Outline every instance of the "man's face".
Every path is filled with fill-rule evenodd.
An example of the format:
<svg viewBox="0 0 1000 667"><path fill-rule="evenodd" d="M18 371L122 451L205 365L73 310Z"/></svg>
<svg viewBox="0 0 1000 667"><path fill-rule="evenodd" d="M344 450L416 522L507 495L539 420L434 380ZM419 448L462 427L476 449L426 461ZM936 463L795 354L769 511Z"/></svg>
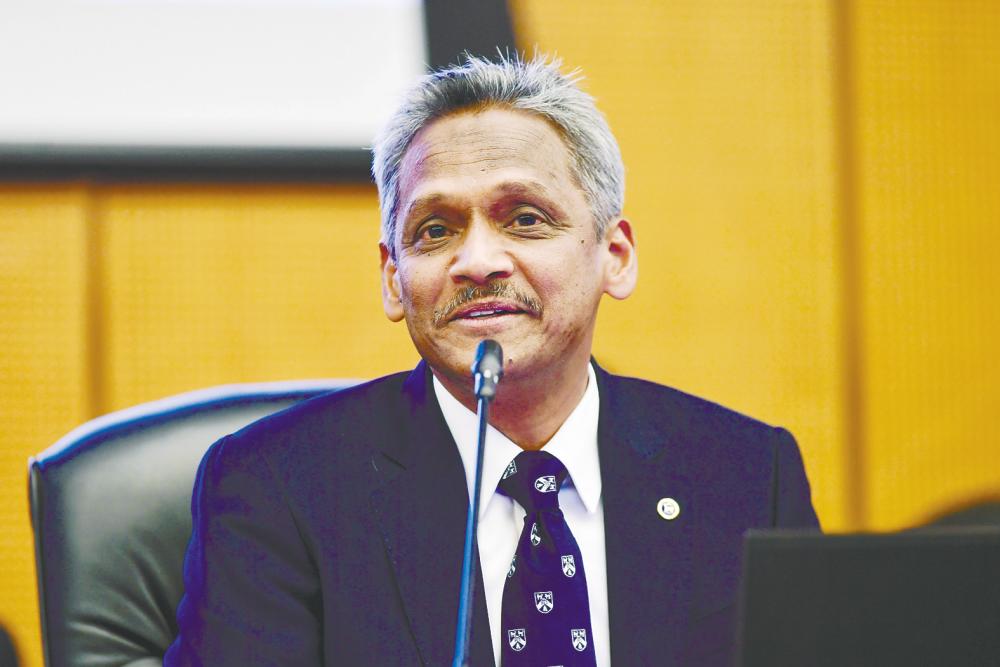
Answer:
<svg viewBox="0 0 1000 667"><path fill-rule="evenodd" d="M506 109L492 108L450 115L432 122L417 134L402 160L395 246L396 259L382 246L383 292L386 315L395 322L404 318L417 350L435 371L458 381L467 378L477 343L491 337L503 346L507 378L556 369L569 361L589 358L598 302L605 291L623 299L634 283L634 266L628 222L612 220L611 231L602 240L596 237L594 221L584 194L570 172L570 153L554 127L534 114ZM620 246L626 236L632 267L631 280L622 294Z"/></svg>

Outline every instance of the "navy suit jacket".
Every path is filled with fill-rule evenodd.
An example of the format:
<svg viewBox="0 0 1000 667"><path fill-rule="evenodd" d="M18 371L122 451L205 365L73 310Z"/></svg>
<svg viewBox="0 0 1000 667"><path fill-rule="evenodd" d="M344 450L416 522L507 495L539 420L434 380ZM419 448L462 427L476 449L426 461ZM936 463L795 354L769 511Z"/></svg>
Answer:
<svg viewBox="0 0 1000 667"><path fill-rule="evenodd" d="M380 665L447 665L451 663L468 497L462 461L434 396L428 370L423 362L412 373L392 375L342 392L317 397L253 424L211 446L199 469L193 498L193 532L185 562L185 595L178 609L179 636L164 658L167 665ZM692 396L645 381L614 376L597 369L600 398L599 449L603 490L612 660L615 666L727 664L732 657L742 536L747 528L818 526L801 457L793 438L787 433ZM471 665L494 665L481 578L474 604ZM667 522L657 514L657 502L666 496L678 501L679 517Z"/></svg>

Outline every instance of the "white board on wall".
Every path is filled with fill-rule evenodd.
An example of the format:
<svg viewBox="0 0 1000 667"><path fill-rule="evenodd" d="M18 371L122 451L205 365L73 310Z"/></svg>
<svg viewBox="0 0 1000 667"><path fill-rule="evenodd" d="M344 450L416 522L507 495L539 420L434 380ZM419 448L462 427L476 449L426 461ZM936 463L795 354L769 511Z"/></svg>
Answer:
<svg viewBox="0 0 1000 667"><path fill-rule="evenodd" d="M422 2L415 0L6 0L0 4L0 145L265 147L340 149L364 149L398 101L398 97L426 68L427 55Z"/></svg>

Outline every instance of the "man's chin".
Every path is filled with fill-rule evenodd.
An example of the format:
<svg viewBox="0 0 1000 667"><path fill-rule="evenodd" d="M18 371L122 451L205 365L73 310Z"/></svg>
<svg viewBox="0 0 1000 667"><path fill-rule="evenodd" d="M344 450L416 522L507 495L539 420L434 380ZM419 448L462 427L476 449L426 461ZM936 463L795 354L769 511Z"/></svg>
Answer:
<svg viewBox="0 0 1000 667"><path fill-rule="evenodd" d="M538 362L537 350L531 350L524 339L515 335L500 333L494 336L472 337L463 337L452 341L446 346L432 346L425 350L418 349L421 355L438 375L445 375L454 382L458 383L472 380L471 368L474 360L477 348L481 341L489 338L499 343L503 351L503 359L505 379L511 380L523 376L526 371L530 371L532 360Z"/></svg>
<svg viewBox="0 0 1000 667"><path fill-rule="evenodd" d="M438 375L445 375L454 382L471 381L471 369L475 356L477 348L481 341L490 338L496 340L504 350L504 357L507 358L507 349L501 336L493 337L487 336L481 337L463 336L449 339L446 343L439 343L422 346L414 342L421 356Z"/></svg>

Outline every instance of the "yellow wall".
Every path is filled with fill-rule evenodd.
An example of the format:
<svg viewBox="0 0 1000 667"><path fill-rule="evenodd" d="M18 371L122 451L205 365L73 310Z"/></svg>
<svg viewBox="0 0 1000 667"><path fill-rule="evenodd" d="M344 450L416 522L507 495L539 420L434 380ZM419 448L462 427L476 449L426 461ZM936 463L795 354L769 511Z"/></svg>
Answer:
<svg viewBox="0 0 1000 667"><path fill-rule="evenodd" d="M107 342L101 366L107 410L215 383L313 377L370 377L414 365L417 358L404 328L390 326L382 313L379 282L378 211L374 187L135 186L100 188L95 195L105 257L103 264L102 327Z"/></svg>
<svg viewBox="0 0 1000 667"><path fill-rule="evenodd" d="M991 344L1000 338L1000 281L992 259L1000 222L1000 6L987 2L756 2L752 0L612 3L597 1L514 0L511 5L523 46L558 52L570 66L580 66L620 140L628 169L627 214L634 224L640 247L640 288L629 301L604 304L595 353L610 369L669 383L790 428L802 446L821 519L828 529L893 529L921 522L949 507L1000 491L1000 468L990 425L1000 406L1000 371ZM26 665L41 665L25 476L25 459L89 416L189 389L227 382L310 377L368 377L411 366L416 358L403 327L385 321L378 298L377 205L372 186L0 185L0 622L15 631Z"/></svg>
<svg viewBox="0 0 1000 667"><path fill-rule="evenodd" d="M865 409L864 490L869 504L868 525L881 529L913 524L976 497L1000 497L1000 439L994 426L1000 413L1000 270L997 258L1000 251L1000 4L988 1L882 2L876 6L860 5L853 14L858 205L862 241L859 270L865 289L861 299Z"/></svg>
<svg viewBox="0 0 1000 667"><path fill-rule="evenodd" d="M86 191L79 187L0 187L0 623L14 633L26 665L41 665L32 543L27 504L27 459L89 416L86 294L87 286Z"/></svg>

